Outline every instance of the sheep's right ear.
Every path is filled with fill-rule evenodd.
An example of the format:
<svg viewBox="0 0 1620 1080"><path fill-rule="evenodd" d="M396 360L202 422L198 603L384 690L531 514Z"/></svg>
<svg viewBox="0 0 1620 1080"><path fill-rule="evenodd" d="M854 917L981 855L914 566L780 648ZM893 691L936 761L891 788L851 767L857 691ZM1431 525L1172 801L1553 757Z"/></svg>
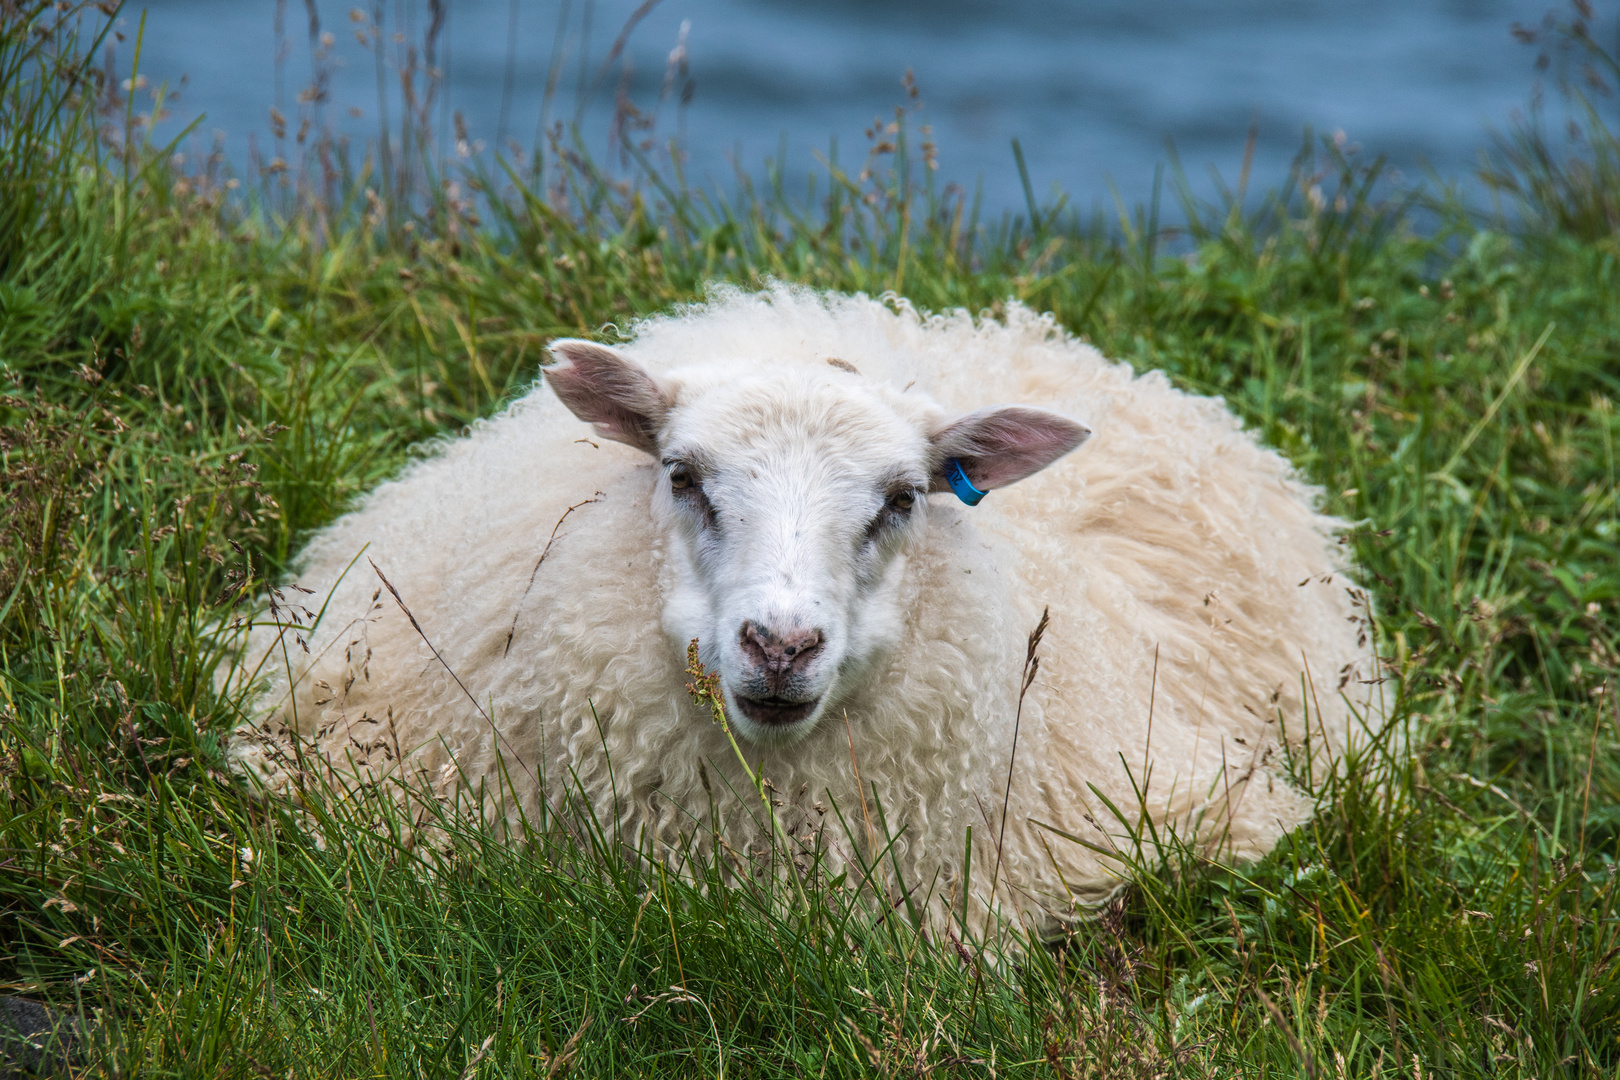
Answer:
<svg viewBox="0 0 1620 1080"><path fill-rule="evenodd" d="M609 348L580 339L560 339L549 346L558 363L544 369L544 377L558 398L580 419L592 424L600 436L624 443L652 454L657 454L656 436L671 402L644 368Z"/></svg>

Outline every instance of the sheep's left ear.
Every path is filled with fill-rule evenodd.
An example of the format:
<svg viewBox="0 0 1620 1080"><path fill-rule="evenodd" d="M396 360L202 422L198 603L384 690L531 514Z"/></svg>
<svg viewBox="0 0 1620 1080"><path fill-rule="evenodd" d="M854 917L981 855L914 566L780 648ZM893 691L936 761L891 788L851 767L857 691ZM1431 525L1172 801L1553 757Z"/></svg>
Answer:
<svg viewBox="0 0 1620 1080"><path fill-rule="evenodd" d="M604 346L578 339L563 339L552 342L550 349L559 362L544 369L544 375L553 392L579 419L592 423L600 436L630 445L651 454L657 454L656 436L671 403L664 392L641 365Z"/></svg>
<svg viewBox="0 0 1620 1080"><path fill-rule="evenodd" d="M1065 417L1043 409L1024 406L1004 406L976 411L955 419L932 437L936 463L930 487L931 492L952 490L945 473L950 461L957 461L973 486L983 492L1010 485L1040 470L1080 446L1091 435L1089 429Z"/></svg>

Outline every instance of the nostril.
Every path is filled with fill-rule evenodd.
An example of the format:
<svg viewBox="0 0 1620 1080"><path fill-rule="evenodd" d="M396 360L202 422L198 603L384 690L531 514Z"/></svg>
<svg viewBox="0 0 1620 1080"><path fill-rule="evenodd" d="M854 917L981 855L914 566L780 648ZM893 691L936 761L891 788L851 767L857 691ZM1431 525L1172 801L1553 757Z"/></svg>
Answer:
<svg viewBox="0 0 1620 1080"><path fill-rule="evenodd" d="M812 630L804 631L797 635L787 649L787 655L792 656L802 653L807 654L813 652L820 647L824 640L824 635L818 630Z"/></svg>
<svg viewBox="0 0 1620 1080"><path fill-rule="evenodd" d="M770 652L769 639L751 622L744 621L739 634L739 645L746 656L757 665L764 665L768 661Z"/></svg>
<svg viewBox="0 0 1620 1080"><path fill-rule="evenodd" d="M784 636L782 654L787 665L791 667L807 662L810 657L820 649L825 637L818 629L800 630Z"/></svg>

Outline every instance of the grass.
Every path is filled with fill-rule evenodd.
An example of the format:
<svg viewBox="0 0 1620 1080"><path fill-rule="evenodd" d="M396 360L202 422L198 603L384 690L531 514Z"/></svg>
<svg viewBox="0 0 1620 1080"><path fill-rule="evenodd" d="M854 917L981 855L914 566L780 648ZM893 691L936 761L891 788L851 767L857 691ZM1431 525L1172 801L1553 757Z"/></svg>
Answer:
<svg viewBox="0 0 1620 1080"><path fill-rule="evenodd" d="M1058 204L988 223L909 146L903 113L856 173L830 163L809 200L787 198L779 175L720 200L644 170L621 181L561 143L523 169L458 172L477 205L374 182L363 160L314 200L296 167L234 192L218 166L148 142L137 102L88 66L95 11L50 33L52 5L8 2L0 15L0 328L0 987L98 1016L95 1072L160 1076L884 1075L1620 1076L1620 711L1620 518L1615 480L1620 346L1620 232L1589 214L1559 216L1561 190L1506 160L1532 213L1490 220L1435 198L1420 232L1408 207L1378 194L1376 169L1309 143L1285 189L1212 207L1183 196L1173 231L1159 202L1115 223L1086 222ZM533 379L544 343L558 333L602 335L721 281L770 275L834 289L902 292L923 307L996 310L1012 296L1049 311L1110 354L1218 395L1325 488L1373 596L1389 694L1415 731L1415 754L1380 785L1374 760L1324 791L1323 812L1259 865L1222 870L1144 847L1133 885L1099 920L1001 963L848 904L814 878L803 896L603 857L616 838L586 819L535 822L524 846L447 819L440 851L411 854L377 802L311 803L315 833L292 807L254 802L222 766L222 742L240 704L215 695L216 629L247 612L306 536L433 437L489 413ZM380 210L366 187L405 193Z"/></svg>

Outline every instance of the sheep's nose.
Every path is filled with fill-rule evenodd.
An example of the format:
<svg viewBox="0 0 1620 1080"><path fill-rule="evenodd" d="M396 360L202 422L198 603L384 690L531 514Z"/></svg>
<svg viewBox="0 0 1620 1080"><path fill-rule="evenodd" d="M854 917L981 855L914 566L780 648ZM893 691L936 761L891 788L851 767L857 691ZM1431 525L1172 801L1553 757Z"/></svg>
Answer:
<svg viewBox="0 0 1620 1080"><path fill-rule="evenodd" d="M783 632L774 631L751 621L744 621L739 636L740 644L744 653L755 666L763 670L774 679L784 677L805 665L824 643L824 636L819 629L795 629Z"/></svg>

